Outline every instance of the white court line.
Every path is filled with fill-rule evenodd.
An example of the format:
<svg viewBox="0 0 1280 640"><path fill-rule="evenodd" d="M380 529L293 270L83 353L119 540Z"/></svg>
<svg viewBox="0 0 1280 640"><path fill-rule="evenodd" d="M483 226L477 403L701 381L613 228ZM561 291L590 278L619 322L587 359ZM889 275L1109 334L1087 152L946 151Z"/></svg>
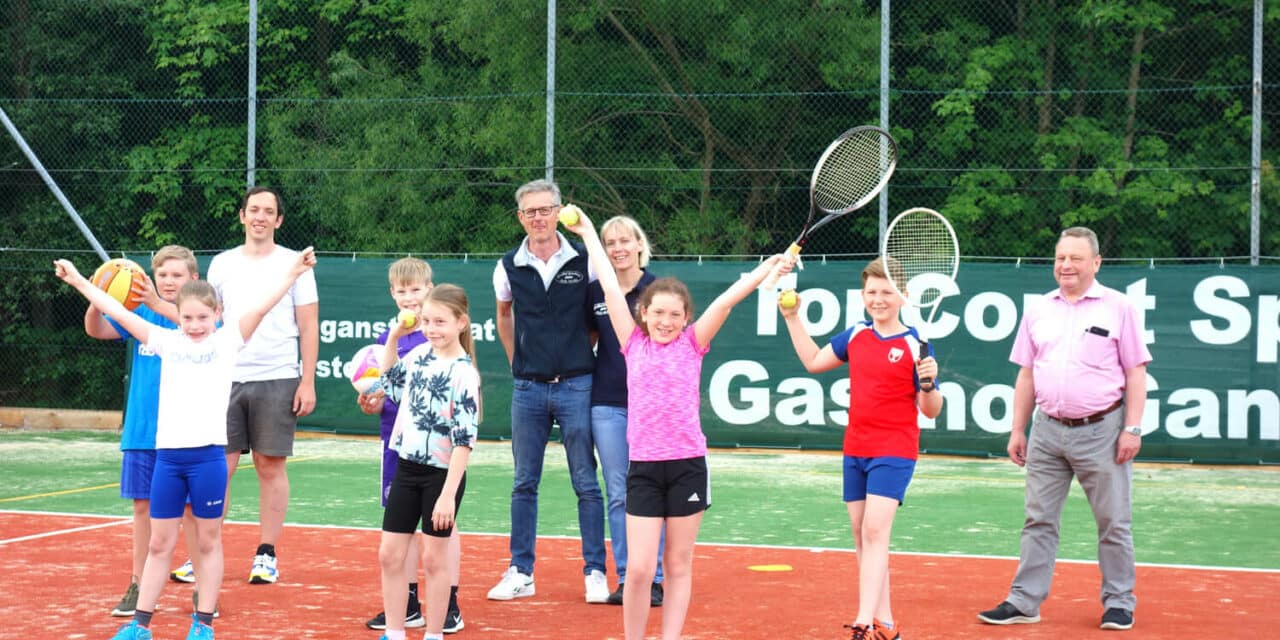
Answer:
<svg viewBox="0 0 1280 640"><path fill-rule="evenodd" d="M770 545L707 541L698 541L697 546L715 546L802 551L806 550L815 553L854 553L853 548ZM1225 572L1262 573L1277 573L1280 569L1138 562L1137 566L1154 568ZM976 554L929 552L891 551L891 555L899 556L1018 561L1017 557ZM96 525L7 540L0 540L0 544L107 527L130 522L132 520L122 520L100 525ZM324 524L303 524L286 522L285 526L301 529L305 528L356 531L380 531L380 527L366 527ZM96 518L114 518L118 516L56 512L27 511L0 509L0 514L39 515ZM461 531L462 536L509 537L509 533L495 532ZM1096 560L1087 560L1060 558L1055 562L1067 564L1097 564ZM554 539L579 540L575 535L539 535L538 539ZM224 521L230 525L257 525L257 522L235 521Z"/></svg>
<svg viewBox="0 0 1280 640"><path fill-rule="evenodd" d="M0 547L12 543L22 542L68 534L98 529L131 523L132 519L124 519L110 522L67 529L52 531L14 538L0 540Z"/></svg>

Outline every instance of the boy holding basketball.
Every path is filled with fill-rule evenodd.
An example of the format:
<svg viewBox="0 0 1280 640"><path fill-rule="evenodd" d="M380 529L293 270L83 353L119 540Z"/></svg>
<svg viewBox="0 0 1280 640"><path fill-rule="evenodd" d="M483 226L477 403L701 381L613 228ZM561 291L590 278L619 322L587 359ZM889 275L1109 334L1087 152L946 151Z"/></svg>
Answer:
<svg viewBox="0 0 1280 640"><path fill-rule="evenodd" d="M388 270L390 293L399 311L421 316L423 304L433 287L431 267L425 261L407 256L391 264ZM361 393L356 400L365 414L380 414L380 428L382 444L381 477L381 504L385 509L391 483L394 477L399 458L398 453L390 448L390 440L399 408L396 402L386 399L384 391L379 390L372 393ZM404 566L405 575L410 576L405 628L417 628L425 625L418 594L419 536L413 535L410 540ZM451 591L444 629L444 633L455 633L464 627L457 601L457 595L460 567L460 540L456 525L449 540L447 564L451 580ZM396 343L398 357L402 358L415 348L427 342L423 323L417 319L409 331L401 332ZM365 623L369 629L382 630L386 628L386 612L380 612ZM392 331L388 330L379 335L377 343L385 346Z"/></svg>
<svg viewBox="0 0 1280 640"><path fill-rule="evenodd" d="M797 354L808 372L819 373L847 365L849 371L850 393L848 424L844 437L844 495L858 556L859 574L859 602L850 640L894 640L900 637L890 609L889 542L893 520L913 474L918 453L918 413L932 419L940 413L943 401L935 383L927 391L921 388L920 379L936 379L938 368L933 355L918 359L920 340L915 329L904 325L898 316L903 302L891 284L884 260L878 257L862 271L862 296L868 320L861 321L831 339L821 349L805 329L797 304L778 304ZM891 258L888 269L901 269Z"/></svg>
<svg viewBox="0 0 1280 640"><path fill-rule="evenodd" d="M120 601L111 611L111 616L126 617L134 615L138 597L138 585L147 555L150 532L149 514L151 481L156 458L156 423L159 401L160 358L154 351L90 303L83 318L86 335L96 339L128 342L131 353L129 380L120 444L122 455L119 496L133 501L131 582ZM198 277L198 266L194 254L184 246L170 245L157 250L151 260L155 281L136 282L130 294L142 302L134 312L149 323L168 329L176 328L177 311L174 305L178 292L185 283ZM196 549L195 530L188 508L183 517L189 548Z"/></svg>

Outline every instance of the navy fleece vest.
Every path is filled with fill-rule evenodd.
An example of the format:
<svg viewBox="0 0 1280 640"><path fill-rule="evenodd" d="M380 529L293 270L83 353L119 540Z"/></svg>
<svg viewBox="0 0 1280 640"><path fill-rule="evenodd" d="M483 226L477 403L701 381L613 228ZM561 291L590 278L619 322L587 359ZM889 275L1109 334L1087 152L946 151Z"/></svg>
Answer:
<svg viewBox="0 0 1280 640"><path fill-rule="evenodd" d="M579 255L562 266L553 278L549 288L545 287L537 269L531 266L517 267L514 262L515 249L504 255L502 263L509 279L513 298L514 336L513 377L545 381L556 376L570 377L594 372L594 358L588 335L588 317L591 310L588 293L589 278L587 252L583 245L570 243Z"/></svg>

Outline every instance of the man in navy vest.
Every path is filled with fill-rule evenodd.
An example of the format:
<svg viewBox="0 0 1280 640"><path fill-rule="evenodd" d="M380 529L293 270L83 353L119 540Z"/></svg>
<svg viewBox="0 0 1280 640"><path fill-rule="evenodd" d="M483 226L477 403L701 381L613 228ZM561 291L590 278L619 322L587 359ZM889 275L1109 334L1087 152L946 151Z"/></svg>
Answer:
<svg viewBox="0 0 1280 640"><path fill-rule="evenodd" d="M527 236L519 247L505 254L495 268L493 280L497 304L497 330L511 365L513 377L511 420L514 475L511 508L510 565L499 583L487 593L490 600L509 600L533 595L538 492L545 452L553 422L559 425L572 483L577 496L587 603L605 603L610 595L605 574L604 509L592 439L590 406L594 355L588 329L589 303L588 284L595 279L584 245L572 243L556 229L562 196L556 183L538 179L516 190L517 216Z"/></svg>

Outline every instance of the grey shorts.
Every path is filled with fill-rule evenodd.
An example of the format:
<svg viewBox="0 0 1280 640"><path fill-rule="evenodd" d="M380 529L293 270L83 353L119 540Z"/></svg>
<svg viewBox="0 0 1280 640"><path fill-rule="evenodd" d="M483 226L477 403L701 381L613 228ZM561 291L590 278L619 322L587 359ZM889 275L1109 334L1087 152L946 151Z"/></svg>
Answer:
<svg viewBox="0 0 1280 640"><path fill-rule="evenodd" d="M293 410L293 401L300 379L292 378L238 383L233 383L227 413L227 453L248 453L252 451L271 457L287 457L293 455L293 446L297 422L297 417Z"/></svg>

